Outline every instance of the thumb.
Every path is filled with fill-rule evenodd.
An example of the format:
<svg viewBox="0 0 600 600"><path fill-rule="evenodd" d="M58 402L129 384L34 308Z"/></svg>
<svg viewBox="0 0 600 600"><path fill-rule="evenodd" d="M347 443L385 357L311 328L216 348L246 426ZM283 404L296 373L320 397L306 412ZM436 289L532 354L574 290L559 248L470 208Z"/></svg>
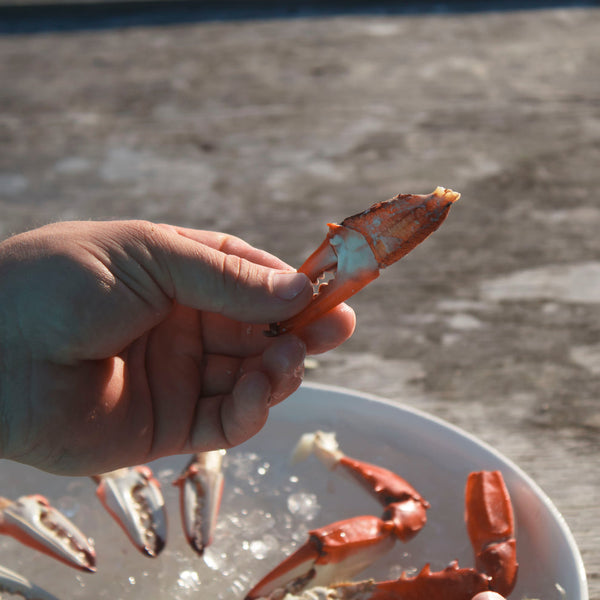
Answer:
<svg viewBox="0 0 600 600"><path fill-rule="evenodd" d="M180 304L201 310L219 313L233 319L246 322L263 323L282 320L297 313L309 303L312 297L312 284L306 275L290 270L270 267L252 260L259 252L245 243L230 244L222 243L221 248L235 248L237 253L227 253L212 246L213 236L206 231L207 243L202 243L201 231L194 239L179 233L174 227L151 225L149 234L145 241L148 251L145 255L152 260L146 265L166 293Z"/></svg>

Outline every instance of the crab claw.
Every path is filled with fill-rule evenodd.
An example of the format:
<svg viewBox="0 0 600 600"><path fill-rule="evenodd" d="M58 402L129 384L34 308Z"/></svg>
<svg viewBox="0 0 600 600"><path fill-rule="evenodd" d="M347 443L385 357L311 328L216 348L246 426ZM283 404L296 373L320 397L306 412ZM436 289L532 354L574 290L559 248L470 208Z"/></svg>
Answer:
<svg viewBox="0 0 600 600"><path fill-rule="evenodd" d="M514 516L509 494L500 471L472 472L467 479L466 492L466 520L468 533L476 556L476 568L491 577L490 589L504 596L508 596L514 587L517 578L518 566L516 559L516 542L514 536Z"/></svg>
<svg viewBox="0 0 600 600"><path fill-rule="evenodd" d="M132 468L124 468L108 473L91 477L97 484L96 493L105 508L129 537L132 543L144 554L150 557L157 557L164 547L166 542L166 515L164 501L159 482L155 479L150 468L143 466L139 466Z"/></svg>
<svg viewBox="0 0 600 600"><path fill-rule="evenodd" d="M46 554L71 566L86 571L95 572L95 552L93 547L81 531L68 519L61 513L50 505L47 499L40 495L24 496L13 502L5 498L0 498L0 533L11 535L20 542L36 550Z"/></svg>
<svg viewBox="0 0 600 600"><path fill-rule="evenodd" d="M201 453L194 455L181 475L173 484L180 488L180 505L183 528L189 543L196 552L202 554L204 550L212 541L215 529L223 491L224 479L222 472L222 462L226 450L218 450Z"/></svg>
<svg viewBox="0 0 600 600"><path fill-rule="evenodd" d="M290 319L270 325L267 335L275 336L306 325L327 312L356 293L378 276L380 270L397 261L412 250L443 223L452 204L459 199L460 193L438 186L430 195L400 194L388 201L376 203L364 212L347 218L340 224L329 224L329 231L325 239L317 249L298 270L308 276L315 285L326 272L336 271L334 278L320 286L311 303L302 311Z"/></svg>
<svg viewBox="0 0 600 600"><path fill-rule="evenodd" d="M403 541L411 540L424 526L427 518L426 511L431 505L406 480L390 470L362 461L347 456L340 450L334 433L319 431L303 435L293 453L293 461L303 460L311 451L331 470L340 468L358 482L362 487L379 501L385 508L383 519L394 523L394 534Z"/></svg>
<svg viewBox="0 0 600 600"><path fill-rule="evenodd" d="M325 527L310 531L308 541L263 578L248 594L245 600L253 600L268 596L276 590L283 589L288 593L295 594L311 586L326 585L332 581L337 581L354 576L389 551L394 544L393 525L381 520L374 516L360 516L331 524Z"/></svg>
<svg viewBox="0 0 600 600"><path fill-rule="evenodd" d="M0 566L0 592L7 592L7 593L20 596L26 600L58 600L55 596L47 592L41 588L33 584L28 580L20 575L4 567Z"/></svg>

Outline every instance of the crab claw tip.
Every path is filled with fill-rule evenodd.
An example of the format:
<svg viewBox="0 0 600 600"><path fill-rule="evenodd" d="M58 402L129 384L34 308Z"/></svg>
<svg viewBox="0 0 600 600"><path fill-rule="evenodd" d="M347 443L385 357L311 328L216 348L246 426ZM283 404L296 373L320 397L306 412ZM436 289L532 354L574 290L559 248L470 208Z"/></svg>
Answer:
<svg viewBox="0 0 600 600"><path fill-rule="evenodd" d="M452 203L456 202L461 196L461 194L450 189L441 186L437 186L433 193L434 196Z"/></svg>
<svg viewBox="0 0 600 600"><path fill-rule="evenodd" d="M211 543L214 536L224 485L224 477L222 471L222 464L225 451L219 450L200 453L194 455L181 476L173 483L180 488L180 506L183 529L190 545L198 554L202 555L206 547Z"/></svg>
<svg viewBox="0 0 600 600"><path fill-rule="evenodd" d="M100 483L95 492L106 509L125 532L135 546L145 555L152 558L158 556L164 547L166 538L166 517L163 497L159 482L154 478L150 469L144 466L123 469L93 478Z"/></svg>

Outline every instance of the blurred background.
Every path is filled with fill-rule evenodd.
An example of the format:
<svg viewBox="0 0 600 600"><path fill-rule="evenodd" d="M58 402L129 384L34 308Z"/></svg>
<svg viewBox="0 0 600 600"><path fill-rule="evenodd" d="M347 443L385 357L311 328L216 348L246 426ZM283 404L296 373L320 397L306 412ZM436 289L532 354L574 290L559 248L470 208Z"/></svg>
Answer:
<svg viewBox="0 0 600 600"><path fill-rule="evenodd" d="M600 205L600 10L598 2L355 2L338 2L0 2L0 238L55 220L139 218L233 233L298 267L325 236L327 222L339 220L400 192L429 193L439 184L463 193L442 229L349 302L359 315L356 334L345 346L309 361L305 379L370 392L435 414L491 443L535 479L563 513L577 540L587 569L591 599L600 600Z"/></svg>

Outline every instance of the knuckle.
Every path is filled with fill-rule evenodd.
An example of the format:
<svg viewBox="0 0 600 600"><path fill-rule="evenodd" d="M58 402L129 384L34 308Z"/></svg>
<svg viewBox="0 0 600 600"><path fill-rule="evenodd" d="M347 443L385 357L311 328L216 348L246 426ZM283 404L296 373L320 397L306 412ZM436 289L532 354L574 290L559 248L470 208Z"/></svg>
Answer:
<svg viewBox="0 0 600 600"><path fill-rule="evenodd" d="M224 256L223 281L224 291L228 297L234 298L239 294L247 292L249 288L255 287L255 282L258 276L256 267L248 261L238 256L229 254Z"/></svg>

